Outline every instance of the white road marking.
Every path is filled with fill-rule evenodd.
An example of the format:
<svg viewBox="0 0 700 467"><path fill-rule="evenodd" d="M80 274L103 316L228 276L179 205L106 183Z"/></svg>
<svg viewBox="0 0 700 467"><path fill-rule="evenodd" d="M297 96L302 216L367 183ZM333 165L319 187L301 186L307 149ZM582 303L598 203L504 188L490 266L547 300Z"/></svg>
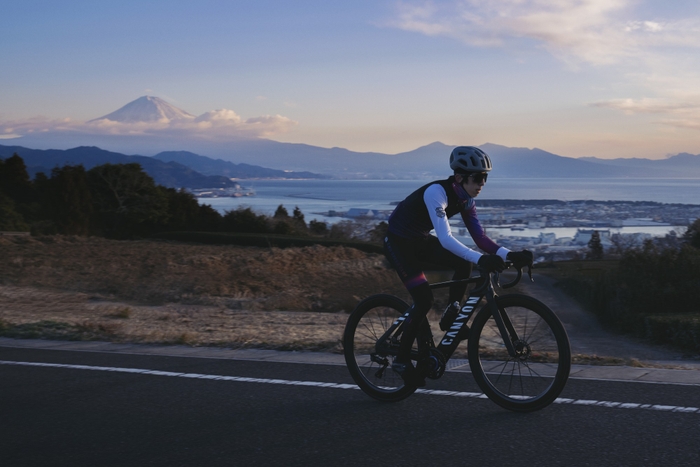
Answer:
<svg viewBox="0 0 700 467"><path fill-rule="evenodd" d="M174 372L134 368L111 367L34 362L0 361L0 365L6 365L39 367L114 372L183 378L268 384L316 387L339 389L360 389L354 384L348 384L308 381L303 381L246 377ZM558 398L553 403L613 408L650 410L666 412L700 413L700 408L668 405L628 403L605 401ZM419 389L415 392L428 395L488 399L483 393L437 390Z"/></svg>

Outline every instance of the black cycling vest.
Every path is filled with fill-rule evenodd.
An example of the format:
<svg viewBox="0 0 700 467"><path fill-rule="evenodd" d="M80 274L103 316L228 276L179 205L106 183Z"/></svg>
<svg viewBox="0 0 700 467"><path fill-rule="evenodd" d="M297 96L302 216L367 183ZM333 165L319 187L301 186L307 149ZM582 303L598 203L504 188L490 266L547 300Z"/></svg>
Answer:
<svg viewBox="0 0 700 467"><path fill-rule="evenodd" d="M473 199L461 200L453 190L454 175L445 180L440 180L429 183L416 190L398 204L388 220L389 232L404 238L421 238L429 236L433 226L424 199L424 193L429 186L436 184L441 185L447 196L448 203L445 212L448 219L470 207L474 204Z"/></svg>

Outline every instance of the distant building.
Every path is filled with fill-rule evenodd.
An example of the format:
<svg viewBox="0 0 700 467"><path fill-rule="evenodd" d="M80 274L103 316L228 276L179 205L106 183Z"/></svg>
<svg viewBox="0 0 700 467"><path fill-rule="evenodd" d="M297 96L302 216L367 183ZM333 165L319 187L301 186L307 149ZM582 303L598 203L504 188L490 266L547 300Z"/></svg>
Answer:
<svg viewBox="0 0 700 467"><path fill-rule="evenodd" d="M345 213L344 217L356 219L361 219L384 220L389 218L390 212L381 210L371 209L351 208Z"/></svg>
<svg viewBox="0 0 700 467"><path fill-rule="evenodd" d="M554 233L547 233L541 232L538 237L538 239L537 243L543 245L551 245L555 244L556 240L556 234Z"/></svg>

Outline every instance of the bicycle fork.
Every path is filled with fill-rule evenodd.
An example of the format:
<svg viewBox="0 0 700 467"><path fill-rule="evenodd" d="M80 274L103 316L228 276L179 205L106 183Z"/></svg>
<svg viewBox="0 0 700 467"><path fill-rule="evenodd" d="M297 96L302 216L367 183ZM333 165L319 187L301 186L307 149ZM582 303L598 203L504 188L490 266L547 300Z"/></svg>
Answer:
<svg viewBox="0 0 700 467"><path fill-rule="evenodd" d="M507 313L499 308L496 302L496 295L493 288L488 288L486 295L487 305L488 305L502 337L509 356L515 359L519 356L519 350L515 345L520 342L519 337L508 316Z"/></svg>

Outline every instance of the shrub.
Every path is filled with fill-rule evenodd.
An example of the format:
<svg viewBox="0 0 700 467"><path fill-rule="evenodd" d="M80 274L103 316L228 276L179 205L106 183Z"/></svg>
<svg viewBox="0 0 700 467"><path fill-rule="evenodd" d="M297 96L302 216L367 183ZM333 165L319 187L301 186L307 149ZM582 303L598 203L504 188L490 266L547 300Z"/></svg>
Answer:
<svg viewBox="0 0 700 467"><path fill-rule="evenodd" d="M647 242L642 249L629 249L624 252L617 267L599 271L595 274L583 274L579 271L562 279L558 284L597 316L602 323L616 330L646 338L658 343L665 343L700 352L700 254L699 250L687 244L680 248L660 247L653 242Z"/></svg>
<svg viewBox="0 0 700 467"><path fill-rule="evenodd" d="M269 233L270 229L266 216L254 213L250 207L227 211L223 217L222 222L222 226L223 230L229 232L252 233Z"/></svg>
<svg viewBox="0 0 700 467"><path fill-rule="evenodd" d="M645 325L645 335L655 343L664 344L672 344L677 347L697 353L700 352L700 313L693 313L689 314L675 314L655 315L647 316L644 321Z"/></svg>

